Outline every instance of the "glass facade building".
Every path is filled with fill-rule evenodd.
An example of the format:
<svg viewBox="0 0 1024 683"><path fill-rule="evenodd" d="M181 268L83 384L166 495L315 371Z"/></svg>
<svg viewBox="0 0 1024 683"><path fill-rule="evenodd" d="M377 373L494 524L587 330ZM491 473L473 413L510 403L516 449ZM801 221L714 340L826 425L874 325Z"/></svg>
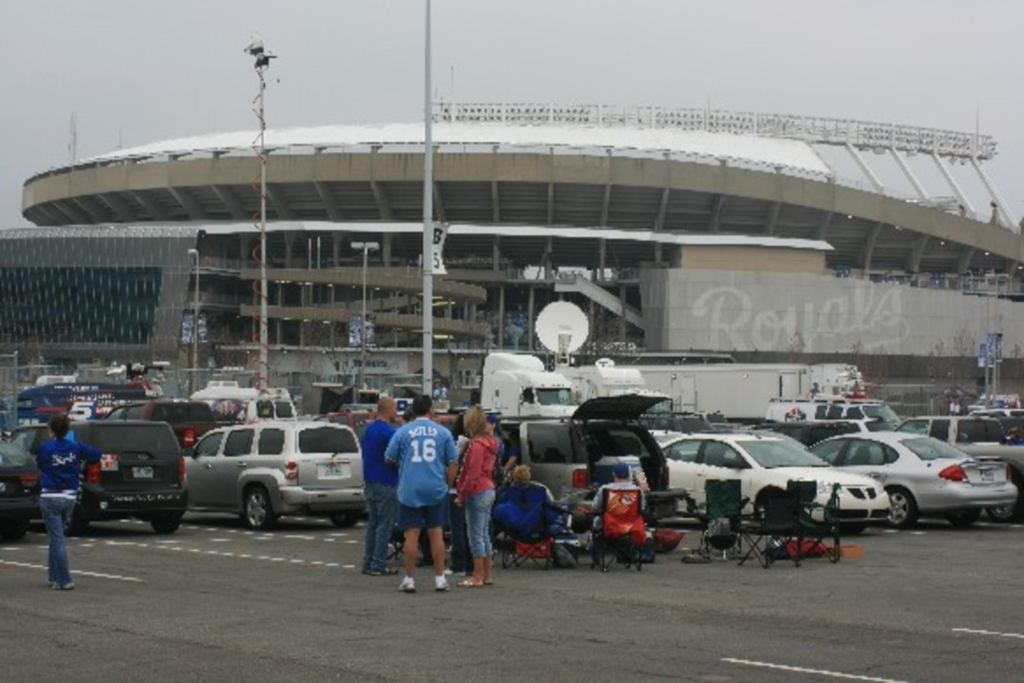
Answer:
<svg viewBox="0 0 1024 683"><path fill-rule="evenodd" d="M69 361L118 357L135 360L174 355L178 347L181 331L183 302L187 299L190 276L194 267L188 251L195 247L198 228L186 225L160 226L74 227L21 229L0 231L0 346L29 352L26 356Z"/></svg>

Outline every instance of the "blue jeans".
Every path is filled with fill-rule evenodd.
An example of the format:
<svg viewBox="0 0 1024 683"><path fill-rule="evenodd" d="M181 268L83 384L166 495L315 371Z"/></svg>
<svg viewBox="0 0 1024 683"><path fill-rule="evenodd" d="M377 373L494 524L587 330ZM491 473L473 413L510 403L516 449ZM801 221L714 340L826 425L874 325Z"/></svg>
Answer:
<svg viewBox="0 0 1024 683"><path fill-rule="evenodd" d="M469 545L467 533L466 516L464 508L455 504L455 494L449 494L450 510L449 520L451 539L451 547L450 568L453 573L464 573L472 570L469 554Z"/></svg>
<svg viewBox="0 0 1024 683"><path fill-rule="evenodd" d="M72 498L63 498L41 497L40 502L41 513L48 534L49 544L48 580L59 585L66 585L72 583L68 560L65 536L65 530L70 523L76 501Z"/></svg>
<svg viewBox="0 0 1024 683"><path fill-rule="evenodd" d="M481 493L467 497L465 501L466 517L471 553L474 558L491 556L493 549L491 539L491 515L495 497L495 489L489 489Z"/></svg>
<svg viewBox="0 0 1024 683"><path fill-rule="evenodd" d="M395 524L397 509L396 487L378 482L365 482L365 491L368 513L365 536L365 549L363 563L363 571L383 571L387 566L388 549Z"/></svg>

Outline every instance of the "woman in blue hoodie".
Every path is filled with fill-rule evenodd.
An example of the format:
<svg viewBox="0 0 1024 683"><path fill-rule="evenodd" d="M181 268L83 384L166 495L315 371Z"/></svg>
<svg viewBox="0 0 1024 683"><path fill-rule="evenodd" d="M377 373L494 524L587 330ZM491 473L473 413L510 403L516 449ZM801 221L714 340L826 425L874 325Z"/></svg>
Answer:
<svg viewBox="0 0 1024 683"><path fill-rule="evenodd" d="M70 522L78 496L82 463L93 464L100 462L101 452L90 446L66 439L71 424L68 415L61 412L50 419L49 428L53 438L40 445L36 457L41 474L40 508L49 538L48 580L51 587L57 590L70 590L74 588L69 568L65 536L65 530Z"/></svg>

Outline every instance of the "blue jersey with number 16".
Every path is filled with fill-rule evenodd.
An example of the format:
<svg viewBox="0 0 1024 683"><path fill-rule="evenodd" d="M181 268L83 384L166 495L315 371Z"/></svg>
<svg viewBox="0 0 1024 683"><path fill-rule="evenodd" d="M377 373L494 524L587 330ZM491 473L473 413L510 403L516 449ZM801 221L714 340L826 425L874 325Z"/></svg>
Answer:
<svg viewBox="0 0 1024 683"><path fill-rule="evenodd" d="M408 507L423 507L435 505L445 500L448 490L446 475L448 467L457 457L454 439L448 429L427 418L419 418L400 428L392 438L385 453L385 458L399 464L399 475L397 496L400 503Z"/></svg>

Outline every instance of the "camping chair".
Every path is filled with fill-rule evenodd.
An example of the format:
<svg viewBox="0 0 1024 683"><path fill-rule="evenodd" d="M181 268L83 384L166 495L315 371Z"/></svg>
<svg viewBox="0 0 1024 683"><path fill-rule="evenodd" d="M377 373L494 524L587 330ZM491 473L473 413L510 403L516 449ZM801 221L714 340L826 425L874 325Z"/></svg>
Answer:
<svg viewBox="0 0 1024 683"><path fill-rule="evenodd" d="M642 514L643 495L639 487L619 488L604 487L602 491L602 511L600 527L594 529L592 536L592 568L599 566L606 573L613 563L623 564L626 568L635 567L638 571L642 570L642 550L646 540L646 529Z"/></svg>
<svg viewBox="0 0 1024 683"><path fill-rule="evenodd" d="M741 535L748 550L739 561L740 566L753 556L766 570L775 560L788 555L786 546L790 539L795 539L797 552L793 558L797 567L800 563L803 535L803 527L801 523L802 507L799 490L789 488L764 496L762 505L757 518L753 523L741 526Z"/></svg>
<svg viewBox="0 0 1024 683"><path fill-rule="evenodd" d="M822 547L833 564L839 561L841 553L840 491L842 486L837 482L832 485L829 500L824 504L817 503L817 481L789 481L786 488L796 491L800 499L801 509L800 521L805 541L798 550L798 554L805 554L810 548L819 553Z"/></svg>
<svg viewBox="0 0 1024 683"><path fill-rule="evenodd" d="M396 524L393 528L389 542L387 558L388 563L393 563L395 567L402 569L404 566L405 556L404 552L405 544L405 533L403 529ZM421 530L419 541L419 551L417 561L417 566L427 566L432 564L432 559L430 542L426 530Z"/></svg>
<svg viewBox="0 0 1024 683"><path fill-rule="evenodd" d="M718 480L708 479L705 484L705 503L698 505L692 497L687 496L688 511L697 517L701 524L703 532L700 545L694 554L680 558L684 562L709 562L713 552L721 552L724 560L730 555L737 556L741 551L741 516L743 508L749 500L742 496L741 482L737 480Z"/></svg>
<svg viewBox="0 0 1024 683"><path fill-rule="evenodd" d="M541 484L530 482L510 485L501 490L493 511L493 518L506 543L502 545L501 563L503 568L518 567L531 562L546 570L554 563L554 537L564 530L564 521L569 513L551 504L549 490Z"/></svg>

